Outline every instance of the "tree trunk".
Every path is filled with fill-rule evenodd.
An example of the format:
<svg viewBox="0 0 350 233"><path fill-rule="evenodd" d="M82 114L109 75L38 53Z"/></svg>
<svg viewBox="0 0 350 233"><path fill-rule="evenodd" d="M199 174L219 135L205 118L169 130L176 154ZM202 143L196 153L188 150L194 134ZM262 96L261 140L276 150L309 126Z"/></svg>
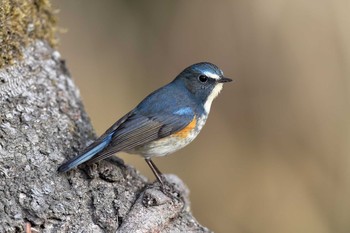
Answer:
<svg viewBox="0 0 350 233"><path fill-rule="evenodd" d="M75 155L96 137L79 96L79 92L71 79L60 54L51 47L49 41L38 36L28 43L22 43L20 49L15 52L21 55L7 60L0 69L0 102L1 106L0 117L0 232L152 232L210 232L204 227L200 226L190 213L188 190L182 182L175 175L166 175L166 188L161 188L158 183L149 184L146 179L135 170L127 165L123 164L121 160L103 161L90 167L84 167L65 174L57 174L57 167L65 160ZM17 1L3 1L11 5ZM2 58L8 57L2 49ZM2 17L0 23L4 24L4 17Z"/></svg>

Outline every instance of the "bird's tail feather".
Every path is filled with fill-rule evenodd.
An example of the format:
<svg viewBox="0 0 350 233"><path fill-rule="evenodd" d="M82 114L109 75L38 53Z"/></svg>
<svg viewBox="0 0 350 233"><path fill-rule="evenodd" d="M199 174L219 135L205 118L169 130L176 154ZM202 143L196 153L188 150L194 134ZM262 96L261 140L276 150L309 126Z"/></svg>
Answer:
<svg viewBox="0 0 350 233"><path fill-rule="evenodd" d="M60 166L57 171L63 173L68 171L76 167L81 164L86 162L92 158L98 153L102 151L110 142L112 138L113 134L113 133L105 137L99 142L99 140L95 141L96 145L92 147L86 151L85 151L81 154L69 160Z"/></svg>

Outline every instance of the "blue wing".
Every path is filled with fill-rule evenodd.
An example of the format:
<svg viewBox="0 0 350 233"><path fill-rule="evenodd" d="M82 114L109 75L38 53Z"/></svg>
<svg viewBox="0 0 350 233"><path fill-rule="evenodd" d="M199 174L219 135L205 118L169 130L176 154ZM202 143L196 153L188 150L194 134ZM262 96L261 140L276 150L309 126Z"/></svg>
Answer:
<svg viewBox="0 0 350 233"><path fill-rule="evenodd" d="M132 111L127 114L113 125L102 135L79 155L61 165L58 169L59 172L65 172L72 169L85 162L92 163L106 158L120 151L127 151L150 142L170 135L179 131L187 126L193 119L195 115L192 107L186 105L188 96L182 92L172 93L175 89L169 84L148 96ZM172 96L175 98L169 99L168 96Z"/></svg>
<svg viewBox="0 0 350 233"><path fill-rule="evenodd" d="M106 147L89 160L89 164L106 158L120 151L127 151L131 150L136 147L143 145L147 143L170 135L179 131L187 126L192 120L194 116L193 112L184 116L173 114L157 116L146 116L136 112L128 117L128 119L116 129L107 147Z"/></svg>

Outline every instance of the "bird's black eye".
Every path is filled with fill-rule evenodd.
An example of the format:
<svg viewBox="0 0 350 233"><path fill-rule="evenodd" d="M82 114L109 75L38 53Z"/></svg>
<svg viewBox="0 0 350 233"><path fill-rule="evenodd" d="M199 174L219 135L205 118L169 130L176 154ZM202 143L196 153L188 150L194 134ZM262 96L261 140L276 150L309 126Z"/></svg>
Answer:
<svg viewBox="0 0 350 233"><path fill-rule="evenodd" d="M208 78L208 77L204 75L200 75L198 78L199 81L203 83L207 82Z"/></svg>

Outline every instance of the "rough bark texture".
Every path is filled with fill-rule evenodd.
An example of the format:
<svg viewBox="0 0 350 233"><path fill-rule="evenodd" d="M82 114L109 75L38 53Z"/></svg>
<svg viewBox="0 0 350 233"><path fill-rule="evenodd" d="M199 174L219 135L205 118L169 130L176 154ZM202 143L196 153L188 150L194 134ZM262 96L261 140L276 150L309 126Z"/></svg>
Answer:
<svg viewBox="0 0 350 233"><path fill-rule="evenodd" d="M199 225L190 213L187 187L175 176L167 175L167 187L163 189L157 184L148 184L146 179L132 168L119 161L101 162L93 166L75 170L66 174L57 174L56 169L66 158L74 156L95 137L90 123L79 97L79 92L70 78L64 63L61 59L59 53L55 51L45 42L40 40L23 50L23 60L0 70L0 101L1 105L0 120L0 232L24 232L26 224L30 224L32 231L49 232L209 232L209 230Z"/></svg>

